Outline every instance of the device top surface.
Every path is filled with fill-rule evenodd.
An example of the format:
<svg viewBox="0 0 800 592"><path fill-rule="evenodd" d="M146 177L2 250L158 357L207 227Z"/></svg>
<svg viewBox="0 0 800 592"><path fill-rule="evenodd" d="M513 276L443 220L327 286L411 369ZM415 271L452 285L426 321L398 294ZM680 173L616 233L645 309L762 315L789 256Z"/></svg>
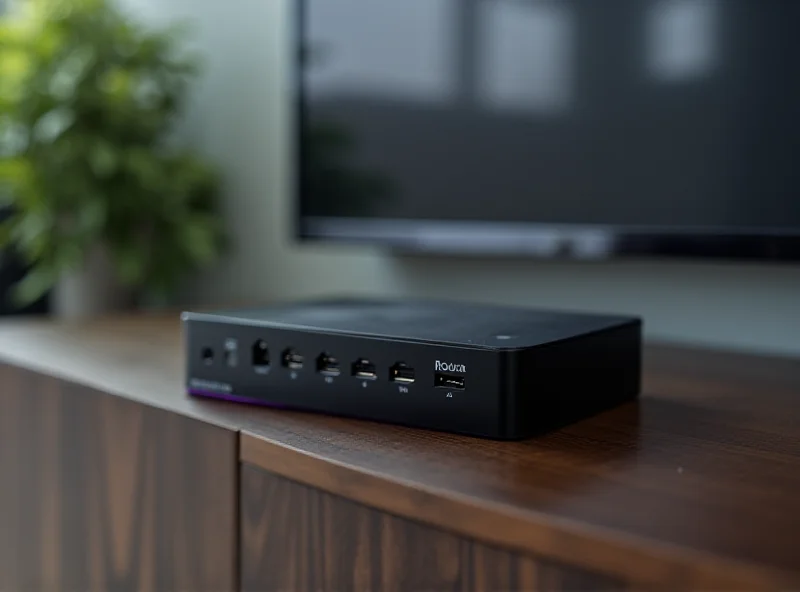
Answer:
<svg viewBox="0 0 800 592"><path fill-rule="evenodd" d="M635 317L602 315L483 305L458 302L411 300L385 300L333 299L285 304L262 309L223 311L211 313L187 313L185 319L250 324L307 330L451 344L465 346L512 350L539 345L638 321Z"/></svg>

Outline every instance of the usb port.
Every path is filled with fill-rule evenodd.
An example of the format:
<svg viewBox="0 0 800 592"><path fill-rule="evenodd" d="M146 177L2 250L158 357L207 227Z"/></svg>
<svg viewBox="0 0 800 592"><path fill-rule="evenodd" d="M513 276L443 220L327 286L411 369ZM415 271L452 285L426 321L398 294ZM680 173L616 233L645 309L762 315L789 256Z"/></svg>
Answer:
<svg viewBox="0 0 800 592"><path fill-rule="evenodd" d="M465 389L465 378L466 377L438 372L435 375L435 381L434 386L440 388L444 388L456 390L461 390Z"/></svg>
<svg viewBox="0 0 800 592"><path fill-rule="evenodd" d="M390 381L401 383L413 383L415 380L415 370L402 362L398 362L390 368Z"/></svg>
<svg viewBox="0 0 800 592"><path fill-rule="evenodd" d="M322 353L317 359L317 371L322 374L328 376L337 376L341 373L338 359L326 353Z"/></svg>
<svg viewBox="0 0 800 592"><path fill-rule="evenodd" d="M377 377L376 366L368 360L363 358L354 361L351 367L351 375L357 378L367 380L375 380Z"/></svg>
<svg viewBox="0 0 800 592"><path fill-rule="evenodd" d="M290 348L284 351L282 356L282 360L283 366L289 369L293 370L297 370L302 369L304 361L304 357L295 350Z"/></svg>

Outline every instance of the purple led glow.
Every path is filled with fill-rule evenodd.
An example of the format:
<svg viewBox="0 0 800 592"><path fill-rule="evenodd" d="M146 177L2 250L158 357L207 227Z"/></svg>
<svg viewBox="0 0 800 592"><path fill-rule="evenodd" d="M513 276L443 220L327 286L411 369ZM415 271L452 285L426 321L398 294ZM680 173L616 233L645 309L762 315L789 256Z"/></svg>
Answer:
<svg viewBox="0 0 800 592"><path fill-rule="evenodd" d="M202 397L241 403L244 403L280 409L287 409L290 408L284 405L262 400L245 397L233 394L220 393L195 389L189 389L188 393L192 396Z"/></svg>

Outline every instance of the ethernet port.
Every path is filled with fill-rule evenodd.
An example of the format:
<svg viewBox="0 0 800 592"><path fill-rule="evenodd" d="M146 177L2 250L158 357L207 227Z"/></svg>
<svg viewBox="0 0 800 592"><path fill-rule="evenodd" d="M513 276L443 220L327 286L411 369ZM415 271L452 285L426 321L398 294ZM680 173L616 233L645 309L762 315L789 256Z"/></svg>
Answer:
<svg viewBox="0 0 800 592"><path fill-rule="evenodd" d="M252 355L252 366L256 368L263 368L269 366L270 361L268 345L264 340L260 339L253 343L251 357Z"/></svg>

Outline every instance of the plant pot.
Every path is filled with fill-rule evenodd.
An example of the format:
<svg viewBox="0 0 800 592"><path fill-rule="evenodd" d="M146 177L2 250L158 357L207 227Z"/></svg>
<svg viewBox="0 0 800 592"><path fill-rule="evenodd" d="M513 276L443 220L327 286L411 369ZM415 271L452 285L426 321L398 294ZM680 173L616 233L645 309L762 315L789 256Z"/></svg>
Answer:
<svg viewBox="0 0 800 592"><path fill-rule="evenodd" d="M131 309L133 304L132 292L117 281L111 261L103 249L96 249L90 253L81 269L63 274L54 289L51 300L51 312L56 318L70 321L87 319L125 311Z"/></svg>

